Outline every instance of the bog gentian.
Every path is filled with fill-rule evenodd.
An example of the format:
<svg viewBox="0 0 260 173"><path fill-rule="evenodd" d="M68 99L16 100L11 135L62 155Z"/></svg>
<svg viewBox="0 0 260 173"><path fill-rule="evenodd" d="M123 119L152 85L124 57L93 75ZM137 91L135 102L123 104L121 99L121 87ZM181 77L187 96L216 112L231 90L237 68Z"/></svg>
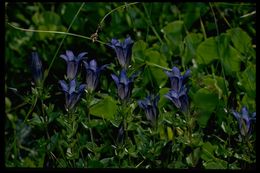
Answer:
<svg viewBox="0 0 260 173"><path fill-rule="evenodd" d="M153 125L155 125L157 117L159 113L158 107L157 107L159 99L160 99L159 95L155 97L151 96L149 96L143 100L139 100L138 103L139 106L143 109L144 109L145 113L147 119L152 122Z"/></svg>
<svg viewBox="0 0 260 173"><path fill-rule="evenodd" d="M187 112L189 107L189 103L187 94L187 90L185 86L184 86L179 90L181 91L177 92L176 91L172 89L166 94L165 93L165 97L172 101L175 106L183 112Z"/></svg>
<svg viewBox="0 0 260 173"><path fill-rule="evenodd" d="M236 112L237 111L232 110L232 114L234 115L237 120L239 124L239 127L241 135L246 136L248 134L250 134L251 129L251 125L252 121L256 120L256 112L252 113L252 115L250 118L249 113L246 107L244 106L241 111L240 113Z"/></svg>
<svg viewBox="0 0 260 173"><path fill-rule="evenodd" d="M189 107L188 95L187 94L187 89L185 85L187 82L187 80L190 75L190 70L187 70L184 75L181 75L180 70L176 67L174 67L173 66L172 71L165 71L165 72L170 79L171 83L171 88L169 92L165 95L165 97L172 101L177 108L178 108L183 112L187 112Z"/></svg>
<svg viewBox="0 0 260 173"><path fill-rule="evenodd" d="M32 52L31 62L31 66L34 82L35 80L36 85L39 85L42 80L43 77L42 72L42 63L37 52Z"/></svg>
<svg viewBox="0 0 260 173"><path fill-rule="evenodd" d="M180 88L181 90L182 86L184 86L187 81L188 77L190 77L190 70L187 70L184 75L181 75L180 71L177 67L173 67L172 70L173 71L167 71L165 70L166 75L170 78L171 85L171 89L175 90L176 92L180 91Z"/></svg>
<svg viewBox="0 0 260 173"><path fill-rule="evenodd" d="M80 84L77 88L76 79L74 79L70 81L68 85L64 80L60 80L59 82L61 86L61 89L64 91L65 95L65 106L67 111L72 109L78 101L80 98L80 97L84 91L86 84Z"/></svg>
<svg viewBox="0 0 260 173"><path fill-rule="evenodd" d="M64 59L67 63L67 79L70 80L74 79L76 77L78 68L80 61L84 59L85 58L87 57L83 57L87 54L87 52L83 52L81 53L77 56L75 56L73 52L69 50L68 51L67 49L66 54L67 55L63 54L59 56Z"/></svg>
<svg viewBox="0 0 260 173"><path fill-rule="evenodd" d="M108 43L108 47L109 46L115 50L117 57L118 60L120 65L125 69L127 69L130 63L132 52L133 40L132 41L130 36L123 41L125 42L120 42L120 41L116 39L112 39L110 43Z"/></svg>
<svg viewBox="0 0 260 173"><path fill-rule="evenodd" d="M118 91L118 95L121 100L126 100L130 98L128 97L130 97L133 86L133 79L134 79L136 75L132 75L129 79L128 76L127 78L126 71L123 69L120 73L119 77L115 76L117 75L111 74L111 76L116 84L117 86Z"/></svg>
<svg viewBox="0 0 260 173"><path fill-rule="evenodd" d="M97 62L94 59L89 62L85 61L83 61L86 72L86 86L87 90L91 92L95 90L97 86L99 79L100 72L108 65L104 65L100 67L97 66Z"/></svg>

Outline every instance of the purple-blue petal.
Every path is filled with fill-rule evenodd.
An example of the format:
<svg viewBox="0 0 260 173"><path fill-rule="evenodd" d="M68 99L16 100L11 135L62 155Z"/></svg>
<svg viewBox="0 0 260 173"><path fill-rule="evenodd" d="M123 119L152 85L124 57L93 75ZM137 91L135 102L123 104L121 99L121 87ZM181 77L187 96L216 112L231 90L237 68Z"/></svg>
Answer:
<svg viewBox="0 0 260 173"><path fill-rule="evenodd" d="M84 56L88 54L88 52L83 52L78 55L78 59L86 58Z"/></svg>
<svg viewBox="0 0 260 173"><path fill-rule="evenodd" d="M67 93L72 94L74 91L75 93L76 85L76 79L74 79L70 81L69 88L69 92Z"/></svg>
<svg viewBox="0 0 260 173"><path fill-rule="evenodd" d="M119 75L120 80L119 78L120 83L122 83L126 85L130 82L129 81L126 74L126 71L123 69L120 73L120 77Z"/></svg>
<svg viewBox="0 0 260 173"><path fill-rule="evenodd" d="M117 86L118 86L119 82L119 80L117 76L113 74L111 74L112 79L113 79Z"/></svg>
<svg viewBox="0 0 260 173"><path fill-rule="evenodd" d="M64 80L60 80L59 83L60 84L62 89L64 92L68 92L68 88L67 84Z"/></svg>
<svg viewBox="0 0 260 173"><path fill-rule="evenodd" d="M75 57L73 52L69 50L66 50L66 54L68 61L76 60L75 59Z"/></svg>

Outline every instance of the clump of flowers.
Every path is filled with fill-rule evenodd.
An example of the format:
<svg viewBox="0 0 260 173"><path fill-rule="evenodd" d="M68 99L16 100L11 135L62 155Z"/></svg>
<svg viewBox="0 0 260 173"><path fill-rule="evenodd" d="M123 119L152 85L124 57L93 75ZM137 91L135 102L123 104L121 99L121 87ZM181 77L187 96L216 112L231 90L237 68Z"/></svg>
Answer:
<svg viewBox="0 0 260 173"><path fill-rule="evenodd" d="M84 57L87 53L88 52L83 52L81 53L76 57L72 51L68 50L66 51L66 55L62 54L63 55L59 56L67 62L67 75L66 77L68 81L69 79L68 85L64 80L60 80L59 83L63 92L65 93L65 107L67 111L68 111L74 108L75 105L79 100L86 87L86 84L83 84L77 85L76 76L77 78L78 67L80 63L85 57Z"/></svg>
<svg viewBox="0 0 260 173"><path fill-rule="evenodd" d="M171 89L170 90L165 96L167 98L172 101L175 106L183 112L187 112L188 110L189 104L187 92L187 88L185 84L186 84L187 80L190 75L190 70L187 70L184 75L181 75L179 68L173 66L172 71L165 71L166 75L170 78L171 85Z"/></svg>

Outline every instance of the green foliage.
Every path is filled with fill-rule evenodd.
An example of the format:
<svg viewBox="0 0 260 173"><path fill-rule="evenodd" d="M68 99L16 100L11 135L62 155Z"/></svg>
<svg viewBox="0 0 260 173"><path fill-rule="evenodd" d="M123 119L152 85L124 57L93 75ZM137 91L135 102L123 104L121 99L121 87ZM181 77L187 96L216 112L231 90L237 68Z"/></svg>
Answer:
<svg viewBox="0 0 260 173"><path fill-rule="evenodd" d="M13 3L5 2L5 70L5 114L4 141L5 167L40 168L44 167L67 168L161 168L185 169L190 168L215 169L256 169L256 123L250 120L251 131L245 136L240 134L239 123L231 111L240 111L243 106L247 107L251 115L256 109L256 37L255 3L229 3L225 2L207 3L162 3L158 2L150 3L119 3L115 2L105 3ZM98 66L109 64L100 74L99 86L91 93L85 91L73 109L65 110L65 98L58 83L66 73L66 63L59 57L67 50L71 50L76 54L87 52L87 60L96 59ZM112 49L106 44L113 38L122 40L129 35L134 42L130 64L126 74L138 74L134 81L131 96L128 100L119 100L117 87L110 74L119 74L121 68ZM178 67L183 75L190 68L191 74L187 81L189 109L184 113L165 97L171 88L170 80L164 70L171 70L174 66ZM159 95L158 114L155 125L147 119L147 112L139 106L138 101L149 95ZM31 51L37 51L41 57L45 80L39 86L34 84L30 65ZM77 79L78 83L86 83L84 67L80 64Z"/></svg>
<svg viewBox="0 0 260 173"><path fill-rule="evenodd" d="M108 96L105 97L94 105L90 107L90 114L109 120L113 119L117 111L117 107L116 102L112 97Z"/></svg>

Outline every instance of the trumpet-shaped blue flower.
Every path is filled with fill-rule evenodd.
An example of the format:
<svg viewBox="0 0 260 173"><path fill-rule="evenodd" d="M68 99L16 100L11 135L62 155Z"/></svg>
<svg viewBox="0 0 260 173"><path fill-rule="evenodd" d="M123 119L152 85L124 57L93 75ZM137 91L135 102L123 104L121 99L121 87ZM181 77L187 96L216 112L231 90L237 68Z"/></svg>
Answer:
<svg viewBox="0 0 260 173"><path fill-rule="evenodd" d="M66 110L71 110L73 108L80 98L80 97L84 91L86 84L80 84L78 88L76 90L76 79L74 79L70 81L68 85L64 80L60 80L59 82L61 86L61 89L64 91L65 95L65 106Z"/></svg>
<svg viewBox="0 0 260 173"><path fill-rule="evenodd" d="M120 73L119 77L115 76L117 75L111 74L111 76L116 84L117 86L118 91L118 95L121 100L126 100L130 97L133 85L133 80L135 77L135 75L132 75L129 79L126 74L126 73L127 72L123 69Z"/></svg>
<svg viewBox="0 0 260 173"><path fill-rule="evenodd" d="M160 99L159 95L157 96L153 98L152 96L148 96L148 97L144 99L146 100L140 100L139 99L138 104L143 110L144 108L145 114L147 119L152 122L153 126L156 123L157 117L159 113L158 107L157 107L159 99Z"/></svg>
<svg viewBox="0 0 260 173"><path fill-rule="evenodd" d="M241 111L240 113L236 112L237 111L232 110L232 114L234 115L237 120L239 124L239 127L241 135L246 136L248 134L250 134L251 128L251 122L254 120L256 120L256 112L254 112L250 118L249 113L246 107L244 106Z"/></svg>
<svg viewBox="0 0 260 173"><path fill-rule="evenodd" d="M83 57L87 54L87 52L83 52L81 53L77 56L75 56L73 52L69 50L68 51L67 49L66 54L67 55L63 54L59 56L64 59L67 63L67 79L71 80L75 78L77 74L78 67L81 60L82 60L87 57Z"/></svg>
<svg viewBox="0 0 260 173"><path fill-rule="evenodd" d="M177 67L173 67L172 70L173 71L165 71L166 75L170 78L171 84L171 90L164 96L167 98L172 101L177 108L181 109L182 112L186 112L188 111L189 103L187 93L187 89L185 85L189 76L190 76L190 70L187 70L184 75L181 75L180 71Z"/></svg>
<svg viewBox="0 0 260 173"><path fill-rule="evenodd" d="M186 112L188 111L189 103L187 94L187 90L186 87L183 87L179 90L181 91L176 91L173 89L171 89L166 95L165 93L165 97L172 101L175 106L179 109L181 109L182 112Z"/></svg>
<svg viewBox="0 0 260 173"><path fill-rule="evenodd" d="M33 78L36 84L39 85L42 80L43 77L42 72L42 63L39 57L37 52L32 52L31 65L32 72L33 74Z"/></svg>
<svg viewBox="0 0 260 173"><path fill-rule="evenodd" d="M165 70L166 75L170 78L171 84L171 89L176 90L174 91L179 92L182 87L187 81L188 77L190 77L190 70L187 70L184 75L181 75L180 71L177 67L173 67L172 70L173 71L167 71Z"/></svg>
<svg viewBox="0 0 260 173"><path fill-rule="evenodd" d="M131 58L132 52L132 47L134 42L133 41L130 36L123 41L125 42L120 42L120 41L116 39L112 39L110 43L107 44L114 49L116 53L117 57L118 60L120 65L125 69L129 66Z"/></svg>
<svg viewBox="0 0 260 173"><path fill-rule="evenodd" d="M86 86L87 90L91 92L95 90L98 84L100 72L108 65L104 65L100 67L97 66L97 62L94 59L89 62L83 61L86 72Z"/></svg>

